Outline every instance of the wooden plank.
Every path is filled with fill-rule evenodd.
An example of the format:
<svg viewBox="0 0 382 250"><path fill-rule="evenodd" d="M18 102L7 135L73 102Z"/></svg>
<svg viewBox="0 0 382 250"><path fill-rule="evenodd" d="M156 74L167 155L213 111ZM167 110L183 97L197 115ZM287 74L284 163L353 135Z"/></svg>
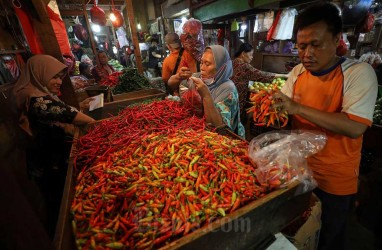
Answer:
<svg viewBox="0 0 382 250"><path fill-rule="evenodd" d="M96 44L94 39L94 35L92 30L91 27L89 20L88 13L85 9L84 7L83 14L85 18L87 26L88 31L90 36L91 45L92 47L93 53L95 56L96 64L99 65L101 65L100 64L96 48Z"/></svg>
<svg viewBox="0 0 382 250"><path fill-rule="evenodd" d="M118 115L119 112L124 109L128 106L132 104L141 102L146 100L159 99L163 99L166 95L164 91L156 89L143 89L145 90L140 90L126 93L117 95L113 95L113 100L115 101L109 103L105 103L103 108L101 108L91 111L86 111L85 113L94 119L99 120Z"/></svg>
<svg viewBox="0 0 382 250"><path fill-rule="evenodd" d="M137 30L134 19L134 9L132 4L132 0L125 0L126 2L126 10L128 18L130 29L131 31L133 44L135 48L134 51L135 56L136 60L137 69L140 74L143 74L143 70L142 59L140 51L138 37Z"/></svg>
<svg viewBox="0 0 382 250"><path fill-rule="evenodd" d="M60 12L61 16L74 16L83 15L83 10L66 10L60 9Z"/></svg>

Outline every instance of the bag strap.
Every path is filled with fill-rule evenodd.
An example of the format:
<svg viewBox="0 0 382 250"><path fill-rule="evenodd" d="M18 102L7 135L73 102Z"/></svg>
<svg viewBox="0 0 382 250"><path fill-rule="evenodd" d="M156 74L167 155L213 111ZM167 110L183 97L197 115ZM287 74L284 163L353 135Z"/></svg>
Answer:
<svg viewBox="0 0 382 250"><path fill-rule="evenodd" d="M172 75L175 75L178 69L180 61L181 61L182 53L183 55L184 48L181 48L179 53L177 59L174 70L173 69Z"/></svg>

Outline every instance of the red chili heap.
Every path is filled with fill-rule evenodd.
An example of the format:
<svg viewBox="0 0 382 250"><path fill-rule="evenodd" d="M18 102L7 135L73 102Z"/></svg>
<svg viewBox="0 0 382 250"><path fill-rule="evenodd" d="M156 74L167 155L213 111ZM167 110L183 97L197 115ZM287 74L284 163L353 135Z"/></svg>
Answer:
<svg viewBox="0 0 382 250"><path fill-rule="evenodd" d="M272 103L273 105L277 100L272 100L272 96L278 88L277 84L274 84L271 90L260 90L259 92L250 94L250 100L253 106L247 110L247 114L253 112L253 118L255 125L260 126L270 126L285 127L288 122L288 115L285 111L283 114L279 114L279 111L272 107Z"/></svg>
<svg viewBox="0 0 382 250"><path fill-rule="evenodd" d="M113 153L107 158L88 168L84 168L78 176L74 200L71 209L74 216L73 225L78 247L86 249L91 247L99 249L113 248L142 249L160 247L167 241L171 241L199 228L216 219L234 211L240 206L265 195L269 188L259 186L254 173L254 167L249 163L247 141L235 140L204 130L185 130L167 134L155 133L132 140L129 144L122 149Z"/></svg>
<svg viewBox="0 0 382 250"><path fill-rule="evenodd" d="M80 148L75 155L74 166L83 167L88 166L96 161L102 160L106 158L108 154L116 151L125 146L134 139L140 138L153 132L170 133L177 130L194 129L204 129L205 125L204 118L199 118L193 115L192 110L183 106L181 103L167 100L157 101L148 104L127 108L121 112L118 116L102 121L90 131L79 139Z"/></svg>

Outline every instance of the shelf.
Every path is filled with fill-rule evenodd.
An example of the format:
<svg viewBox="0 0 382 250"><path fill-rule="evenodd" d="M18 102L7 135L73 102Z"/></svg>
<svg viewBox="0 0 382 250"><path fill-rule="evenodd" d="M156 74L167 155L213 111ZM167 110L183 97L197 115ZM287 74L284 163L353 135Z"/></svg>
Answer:
<svg viewBox="0 0 382 250"><path fill-rule="evenodd" d="M27 51L25 50L0 50L0 54L11 54L20 53L24 53Z"/></svg>
<svg viewBox="0 0 382 250"><path fill-rule="evenodd" d="M263 56L271 56L286 57L298 57L298 54L290 54L292 53L287 54L271 53L262 53Z"/></svg>

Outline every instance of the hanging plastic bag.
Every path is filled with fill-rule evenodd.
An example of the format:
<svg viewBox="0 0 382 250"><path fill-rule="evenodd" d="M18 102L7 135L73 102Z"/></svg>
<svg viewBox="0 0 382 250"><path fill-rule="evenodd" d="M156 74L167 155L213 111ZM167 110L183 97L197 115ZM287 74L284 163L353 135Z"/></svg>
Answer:
<svg viewBox="0 0 382 250"><path fill-rule="evenodd" d="M295 17L297 14L297 10L293 8L288 8L284 10L283 10L280 16L280 18L274 31L272 35L272 39L278 40L282 40L291 39L293 34L293 30Z"/></svg>
<svg viewBox="0 0 382 250"><path fill-rule="evenodd" d="M272 38L274 32L276 28L280 18L281 12L281 11L280 9L277 13L276 18L274 20L272 25L268 31L267 35L267 39L269 42Z"/></svg>
<svg viewBox="0 0 382 250"><path fill-rule="evenodd" d="M187 50L193 57L196 61L200 62L204 49L204 41L203 37L202 24L199 20L192 18L191 18L184 23L183 28L183 32L180 37L181 42L185 50Z"/></svg>
<svg viewBox="0 0 382 250"><path fill-rule="evenodd" d="M306 192L315 188L317 184L313 177L312 171L308 168L306 158L322 150L326 143L327 139L326 135L314 131L286 131L282 132L271 132L262 134L252 139L249 145L249 157L252 163L256 164L257 168L255 174L261 184L271 190L279 188L285 187L293 181L298 180L304 184L301 192Z"/></svg>
<svg viewBox="0 0 382 250"><path fill-rule="evenodd" d="M194 82L190 79L188 79L187 82L188 89L181 94L181 99L183 103L184 106L192 111L196 116L201 117L202 117L204 113L202 99L195 86Z"/></svg>
<svg viewBox="0 0 382 250"><path fill-rule="evenodd" d="M106 19L106 15L103 9L97 6L96 0L94 0L94 5L90 10L90 12L91 22L102 26L105 26L107 21Z"/></svg>
<svg viewBox="0 0 382 250"><path fill-rule="evenodd" d="M367 33L371 31L373 29L375 17L369 12L368 11L364 18L356 27L356 31L359 33Z"/></svg>

